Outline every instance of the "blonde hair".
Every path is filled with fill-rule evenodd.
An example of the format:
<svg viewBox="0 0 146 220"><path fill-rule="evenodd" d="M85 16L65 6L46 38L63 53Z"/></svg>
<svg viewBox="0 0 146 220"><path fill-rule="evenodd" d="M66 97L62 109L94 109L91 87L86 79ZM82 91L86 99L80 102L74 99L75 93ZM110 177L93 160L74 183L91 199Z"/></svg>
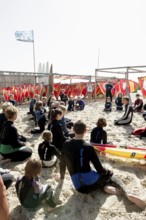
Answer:
<svg viewBox="0 0 146 220"><path fill-rule="evenodd" d="M40 160L33 158L35 159L29 159L26 164L25 169L25 176L30 179L31 179L38 176L39 174L40 176L42 165Z"/></svg>
<svg viewBox="0 0 146 220"><path fill-rule="evenodd" d="M5 115L7 119L12 119L14 116L15 115L19 112L18 111L16 107L12 105L12 106L7 107L5 111Z"/></svg>
<svg viewBox="0 0 146 220"><path fill-rule="evenodd" d="M10 102L6 102L2 104L2 109L3 113L4 113L7 107L12 106L12 103Z"/></svg>
<svg viewBox="0 0 146 220"><path fill-rule="evenodd" d="M52 132L48 130L45 130L42 135L42 137L45 141L50 142L52 141Z"/></svg>
<svg viewBox="0 0 146 220"><path fill-rule="evenodd" d="M63 112L66 111L66 107L64 105L60 105L59 107Z"/></svg>

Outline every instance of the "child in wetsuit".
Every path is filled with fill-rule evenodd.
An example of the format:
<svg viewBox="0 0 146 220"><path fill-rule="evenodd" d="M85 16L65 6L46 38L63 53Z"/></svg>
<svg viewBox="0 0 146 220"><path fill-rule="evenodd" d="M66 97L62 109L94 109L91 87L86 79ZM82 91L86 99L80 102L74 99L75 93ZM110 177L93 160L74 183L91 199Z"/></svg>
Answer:
<svg viewBox="0 0 146 220"><path fill-rule="evenodd" d="M106 99L104 111L111 111L112 109L112 104L111 99L112 98L108 97Z"/></svg>
<svg viewBox="0 0 146 220"><path fill-rule="evenodd" d="M135 112L141 112L143 107L143 100L141 99L139 94L136 94L136 99L134 103L133 110Z"/></svg>
<svg viewBox="0 0 146 220"><path fill-rule="evenodd" d="M123 110L123 96L122 92L119 92L118 95L115 100L116 108L116 110Z"/></svg>
<svg viewBox="0 0 146 220"><path fill-rule="evenodd" d="M46 185L42 185L40 181L41 165L41 161L36 159L30 159L27 163L25 167L25 175L21 177L18 177L17 181L15 186L18 198L22 206L28 209L34 209L38 207L44 199L49 206L53 208L55 207L55 203L53 201L53 191L51 186L47 184Z"/></svg>
<svg viewBox="0 0 146 220"><path fill-rule="evenodd" d="M103 130L103 127L106 127L107 124L105 119L103 118L99 118L96 124L98 126L94 128L93 128L91 132L90 142L94 143L103 144L107 144L107 135L106 131Z"/></svg>
<svg viewBox="0 0 146 220"><path fill-rule="evenodd" d="M30 132L33 133L42 133L45 129L45 125L47 120L46 117L45 112L46 114L46 110L43 106L43 105L42 101L37 101L35 107L35 116L37 124L39 127L39 129L34 129Z"/></svg>
<svg viewBox="0 0 146 220"><path fill-rule="evenodd" d="M52 140L52 132L47 130L46 129L43 133L42 137L44 140L43 142L39 144L38 151L38 155L39 153L40 160L42 160L42 166L45 167L51 167L55 165L57 161L57 158L60 158L60 152L56 149L54 145L51 144Z"/></svg>

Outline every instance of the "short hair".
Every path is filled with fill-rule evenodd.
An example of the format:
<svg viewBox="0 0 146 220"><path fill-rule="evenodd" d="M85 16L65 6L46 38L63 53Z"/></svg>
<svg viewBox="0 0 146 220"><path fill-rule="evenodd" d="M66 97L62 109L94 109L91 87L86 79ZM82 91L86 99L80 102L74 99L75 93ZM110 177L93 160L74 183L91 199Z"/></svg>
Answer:
<svg viewBox="0 0 146 220"><path fill-rule="evenodd" d="M12 106L12 103L10 102L6 102L2 104L2 109L3 113L4 113L7 107Z"/></svg>
<svg viewBox="0 0 146 220"><path fill-rule="evenodd" d="M106 126L106 119L104 118L99 118L96 124L97 126L97 127L101 128Z"/></svg>
<svg viewBox="0 0 146 220"><path fill-rule="evenodd" d="M19 112L18 111L16 107L12 105L12 106L7 107L5 111L5 115L7 119L12 119L14 116L15 115Z"/></svg>
<svg viewBox="0 0 146 220"><path fill-rule="evenodd" d="M50 142L52 141L52 132L48 130L45 130L42 135L42 137L45 141Z"/></svg>
<svg viewBox="0 0 146 220"><path fill-rule="evenodd" d="M26 164L25 169L25 176L29 179L31 179L39 175L41 172L42 165L40 160L33 158L35 159L29 159Z"/></svg>
<svg viewBox="0 0 146 220"><path fill-rule="evenodd" d="M140 95L141 94L136 94L136 97L139 97Z"/></svg>
<svg viewBox="0 0 146 220"><path fill-rule="evenodd" d="M37 101L35 105L35 110L39 110L40 107L43 106L43 102L41 101Z"/></svg>
<svg viewBox="0 0 146 220"><path fill-rule="evenodd" d="M84 133L86 130L86 124L81 120L77 120L79 121L75 122L73 128L75 133L78 134L84 134Z"/></svg>
<svg viewBox="0 0 146 220"><path fill-rule="evenodd" d="M129 102L129 97L128 96L124 96L123 99L124 101L124 99Z"/></svg>

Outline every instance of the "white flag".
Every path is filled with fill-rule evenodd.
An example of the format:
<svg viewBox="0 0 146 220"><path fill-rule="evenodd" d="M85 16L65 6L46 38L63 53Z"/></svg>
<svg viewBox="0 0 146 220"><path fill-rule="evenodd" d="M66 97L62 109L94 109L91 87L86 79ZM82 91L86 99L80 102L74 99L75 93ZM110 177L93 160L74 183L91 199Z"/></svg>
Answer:
<svg viewBox="0 0 146 220"><path fill-rule="evenodd" d="M26 42L34 42L33 35L33 31L16 31L15 34L16 40Z"/></svg>

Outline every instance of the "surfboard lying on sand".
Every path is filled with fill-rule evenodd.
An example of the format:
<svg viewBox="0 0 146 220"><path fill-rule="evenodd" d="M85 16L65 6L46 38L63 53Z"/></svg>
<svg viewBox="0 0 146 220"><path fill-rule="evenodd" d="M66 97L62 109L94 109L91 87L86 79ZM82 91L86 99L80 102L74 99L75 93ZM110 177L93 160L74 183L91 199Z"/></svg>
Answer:
<svg viewBox="0 0 146 220"><path fill-rule="evenodd" d="M114 148L99 146L94 146L95 150L96 150L106 153L117 156L127 158L143 159L146 159L146 153L145 151L141 151L129 149Z"/></svg>
<svg viewBox="0 0 146 220"><path fill-rule="evenodd" d="M142 150L146 151L146 147L137 146L139 147L131 146L119 146L119 148L115 145L109 144L102 144L92 143L91 141L91 145L96 147L97 146L104 147L115 148L120 149L120 148L125 149L139 150L141 150L144 151Z"/></svg>
<svg viewBox="0 0 146 220"><path fill-rule="evenodd" d="M91 145L96 147L97 146L106 147L113 148L117 148L117 146L112 144L99 144L90 142Z"/></svg>

